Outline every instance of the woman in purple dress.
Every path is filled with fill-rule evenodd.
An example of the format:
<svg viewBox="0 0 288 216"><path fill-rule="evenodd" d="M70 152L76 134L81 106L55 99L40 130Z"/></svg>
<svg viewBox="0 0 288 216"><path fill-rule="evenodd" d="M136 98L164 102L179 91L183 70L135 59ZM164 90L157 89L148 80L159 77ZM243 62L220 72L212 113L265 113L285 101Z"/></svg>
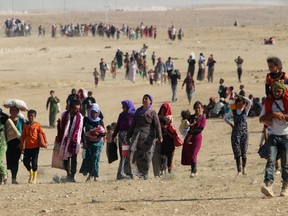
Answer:
<svg viewBox="0 0 288 216"><path fill-rule="evenodd" d="M190 165L191 167L191 173L190 177L193 178L197 177L197 157L202 145L202 132L206 125L206 119L203 115L203 106L201 102L197 101L198 102L195 102L193 107L195 111L195 114L190 116L189 121L191 125L187 135L185 138L182 150L182 154L181 163L183 165Z"/></svg>

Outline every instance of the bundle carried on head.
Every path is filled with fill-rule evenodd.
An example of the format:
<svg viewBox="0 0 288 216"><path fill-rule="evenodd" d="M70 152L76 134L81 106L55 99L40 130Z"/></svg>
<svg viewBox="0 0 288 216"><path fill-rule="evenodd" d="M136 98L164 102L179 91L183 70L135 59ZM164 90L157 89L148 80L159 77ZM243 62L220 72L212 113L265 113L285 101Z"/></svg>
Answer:
<svg viewBox="0 0 288 216"><path fill-rule="evenodd" d="M9 100L5 100L3 104L4 107L7 108L16 107L20 110L23 111L27 111L28 109L28 108L26 104L23 100L17 99L7 99Z"/></svg>

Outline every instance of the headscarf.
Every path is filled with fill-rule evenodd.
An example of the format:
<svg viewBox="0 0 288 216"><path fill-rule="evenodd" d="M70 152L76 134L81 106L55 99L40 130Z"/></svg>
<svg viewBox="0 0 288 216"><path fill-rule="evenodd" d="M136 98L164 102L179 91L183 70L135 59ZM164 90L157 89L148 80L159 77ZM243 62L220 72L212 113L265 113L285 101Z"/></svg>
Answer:
<svg viewBox="0 0 288 216"><path fill-rule="evenodd" d="M153 102L153 99L151 95L147 94L146 93L143 97L144 99L145 96L149 98L151 101L151 106Z"/></svg>
<svg viewBox="0 0 288 216"><path fill-rule="evenodd" d="M190 52L192 53L190 54L192 59L196 60L195 59L195 53L194 52Z"/></svg>
<svg viewBox="0 0 288 216"><path fill-rule="evenodd" d="M272 91L280 90L285 91L286 89L286 88L283 82L276 81L278 82L273 83L271 89L272 87Z"/></svg>
<svg viewBox="0 0 288 216"><path fill-rule="evenodd" d="M172 112L171 107L169 103L166 103L162 104L159 110L158 115L161 114L161 111L164 107L165 111L164 117L165 115L165 117L173 115L172 114Z"/></svg>
<svg viewBox="0 0 288 216"><path fill-rule="evenodd" d="M101 120L100 116L99 118L100 110L100 109L98 105L94 104L93 104L89 111L88 118L91 122L97 122ZM92 111L96 111L98 114L98 116L94 119L92 118L91 113Z"/></svg>
<svg viewBox="0 0 288 216"><path fill-rule="evenodd" d="M148 94L146 94L142 97L145 98L143 97L148 97L150 99L151 103L148 107L145 108L142 106L136 110L135 115L136 116L138 116L145 113L146 111L150 110L152 106L153 100L152 96Z"/></svg>
<svg viewBox="0 0 288 216"><path fill-rule="evenodd" d="M122 105L126 107L128 108L126 109L128 109L126 113L129 114L134 114L136 109L135 108L135 107L132 101L130 100L123 100L125 101L121 101Z"/></svg>

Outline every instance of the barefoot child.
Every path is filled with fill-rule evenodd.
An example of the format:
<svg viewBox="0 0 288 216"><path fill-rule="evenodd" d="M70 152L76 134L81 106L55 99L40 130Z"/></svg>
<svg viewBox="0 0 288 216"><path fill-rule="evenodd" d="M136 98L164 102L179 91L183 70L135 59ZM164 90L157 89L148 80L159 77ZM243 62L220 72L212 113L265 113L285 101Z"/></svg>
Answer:
<svg viewBox="0 0 288 216"><path fill-rule="evenodd" d="M35 110L29 110L27 114L28 122L25 123L23 129L21 137L21 149L24 154L24 158L23 161L24 165L28 171L29 171L30 175L28 182L29 183L31 183L36 184L37 178L38 159L39 151L39 142L40 136L42 136L44 140L45 143L47 143L46 136L41 126L38 122L35 122L35 120L37 113Z"/></svg>

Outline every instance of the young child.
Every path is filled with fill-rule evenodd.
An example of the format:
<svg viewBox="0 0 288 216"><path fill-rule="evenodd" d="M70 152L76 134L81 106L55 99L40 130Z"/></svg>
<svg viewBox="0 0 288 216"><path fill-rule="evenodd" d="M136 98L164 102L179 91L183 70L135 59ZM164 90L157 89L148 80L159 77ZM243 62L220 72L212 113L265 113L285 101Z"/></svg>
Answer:
<svg viewBox="0 0 288 216"><path fill-rule="evenodd" d="M24 155L24 157L23 161L24 165L30 174L29 178L28 183L31 183L36 184L37 178L38 159L39 151L39 142L41 138L42 135L43 139L46 144L47 142L46 136L41 126L38 122L35 122L35 120L37 113L35 110L29 110L27 114L28 121L24 124L22 133L21 138L21 149Z"/></svg>
<svg viewBox="0 0 288 216"><path fill-rule="evenodd" d="M221 78L220 77L218 90L219 98L223 98L226 99L227 95L226 96L227 87L224 86L224 79Z"/></svg>
<svg viewBox="0 0 288 216"><path fill-rule="evenodd" d="M240 90L239 95L244 96L245 96L244 85L242 84L239 86Z"/></svg>
<svg viewBox="0 0 288 216"><path fill-rule="evenodd" d="M179 131L182 136L182 137L184 140L189 130L190 126L189 120L188 120L191 114L189 110L182 110L181 113L181 117L182 117L180 126L179 127Z"/></svg>
<svg viewBox="0 0 288 216"><path fill-rule="evenodd" d="M149 79L150 85L153 85L155 73L154 72L151 68L148 73L149 75Z"/></svg>
<svg viewBox="0 0 288 216"><path fill-rule="evenodd" d="M111 61L111 64L110 71L112 75L112 78L115 79L116 77L116 72L117 60L115 59Z"/></svg>
<svg viewBox="0 0 288 216"><path fill-rule="evenodd" d="M112 139L113 131L113 127L111 125L107 125L106 128L106 141L107 145L113 141Z"/></svg>
<svg viewBox="0 0 288 216"><path fill-rule="evenodd" d="M111 124L112 130L112 134L113 134L116 128L117 124L117 122L112 122ZM112 143L114 141L116 144L118 141L116 136L113 140L112 138ZM120 149L119 148L119 150L120 150Z"/></svg>
<svg viewBox="0 0 288 216"><path fill-rule="evenodd" d="M247 120L248 114L252 104L252 101L246 97L242 97L238 96L236 100L235 99L236 108L237 109L233 110L225 115L223 119L226 123L230 125L232 129L231 137L232 149L234 154L234 158L236 161L236 163L238 175L241 175L241 170L243 175L247 175L246 168L247 157L248 139L248 133ZM229 118L233 118L234 124L234 125L230 122ZM242 158L242 170L241 167L241 156Z"/></svg>
<svg viewBox="0 0 288 216"><path fill-rule="evenodd" d="M113 133L112 127L111 125L107 125L106 128L106 138L105 136L106 142L106 153L108 159L109 146L113 141L112 137Z"/></svg>
<svg viewBox="0 0 288 216"><path fill-rule="evenodd" d="M153 51L151 57L153 67L155 65L156 57L155 51Z"/></svg>
<svg viewBox="0 0 288 216"><path fill-rule="evenodd" d="M288 79L288 75L284 72L282 70L282 64L281 60L277 57L268 57L266 61L270 72L266 75L266 79L265 90L266 96L272 97L271 88L272 84L276 82L277 81L283 81L283 82Z"/></svg>
<svg viewBox="0 0 288 216"><path fill-rule="evenodd" d="M94 68L94 72L93 73L94 79L95 87L98 87L98 83L100 75L100 74L97 69L98 68Z"/></svg>
<svg viewBox="0 0 288 216"><path fill-rule="evenodd" d="M237 96L234 91L234 87L232 86L230 86L229 89L229 103L228 101L231 110L235 110L236 108L236 100Z"/></svg>
<svg viewBox="0 0 288 216"><path fill-rule="evenodd" d="M161 126L163 141L161 144L161 154L160 175L166 175L168 170L169 173L171 173L173 166L173 158L175 149L174 142L174 134L171 133L168 129L171 123L170 119L166 117L163 116L159 118L159 119Z"/></svg>

